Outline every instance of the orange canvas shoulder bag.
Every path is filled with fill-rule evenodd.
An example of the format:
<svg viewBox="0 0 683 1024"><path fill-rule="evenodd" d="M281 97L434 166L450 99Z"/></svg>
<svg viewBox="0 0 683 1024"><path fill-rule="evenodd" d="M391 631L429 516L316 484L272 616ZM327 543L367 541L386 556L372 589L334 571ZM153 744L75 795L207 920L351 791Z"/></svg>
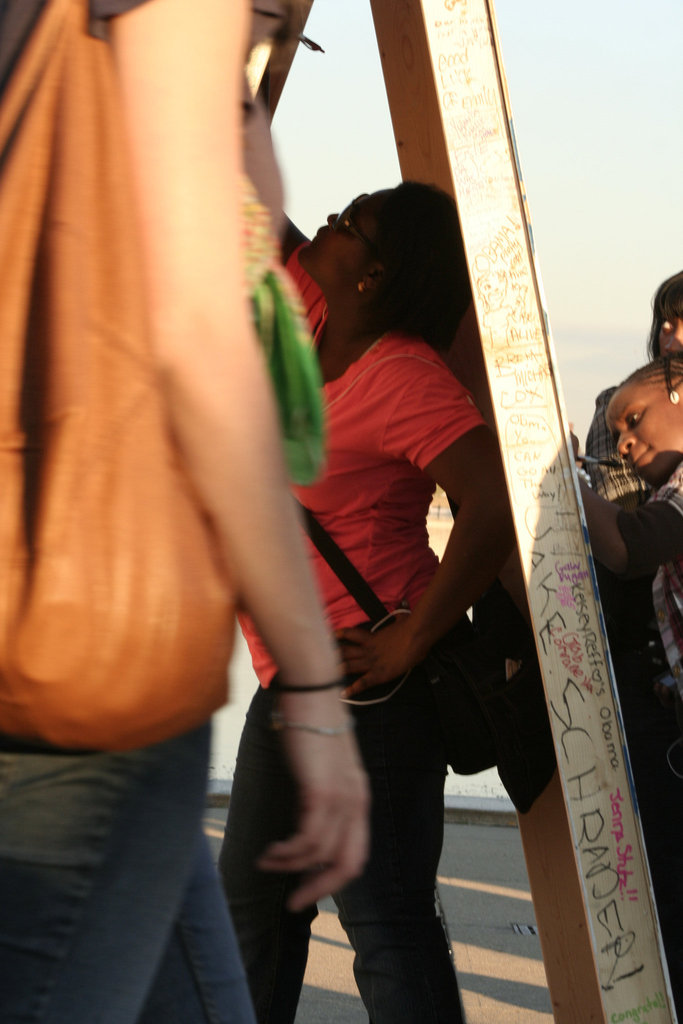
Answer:
<svg viewBox="0 0 683 1024"><path fill-rule="evenodd" d="M74 749L126 749L157 742L201 724L224 701L234 625L234 604L208 523L187 478L171 437L147 327L140 255L112 56L107 43L89 36L85 0L49 0L2 95L0 117L0 734Z"/></svg>

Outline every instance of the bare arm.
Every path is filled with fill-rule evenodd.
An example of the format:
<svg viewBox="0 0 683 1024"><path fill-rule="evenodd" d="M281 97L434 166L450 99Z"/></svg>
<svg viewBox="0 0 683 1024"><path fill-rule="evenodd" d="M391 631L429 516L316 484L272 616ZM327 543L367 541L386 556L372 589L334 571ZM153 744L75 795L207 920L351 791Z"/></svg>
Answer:
<svg viewBox="0 0 683 1024"><path fill-rule="evenodd" d="M410 616L401 617L396 624L370 636L359 630L342 630L342 635L354 642L348 647L347 664L351 671L363 673L350 690L355 693L401 674L421 660L432 646L468 609L496 578L513 547L514 535L503 471L496 439L487 427L481 426L470 431L448 448L427 467L428 471L459 506L443 558L434 576Z"/></svg>
<svg viewBox="0 0 683 1024"><path fill-rule="evenodd" d="M243 280L241 206L242 70L246 37L247 6L243 0L151 0L112 22L112 42L120 81L142 232L153 335L168 397L172 424L197 490L216 527L223 557L245 607L249 610L287 678L306 685L335 679L339 671L337 652L324 623L287 484L272 395L251 324ZM329 862L331 868L302 890L308 899L334 888L358 871L365 855L365 785L351 736L323 737L285 731L285 740L302 787L299 841L279 852L281 866ZM283 698L284 714L311 724L337 725L344 717L335 691Z"/></svg>
<svg viewBox="0 0 683 1024"><path fill-rule="evenodd" d="M306 563L298 524L287 495L287 481L280 450L276 417L259 347L251 328L243 280L241 238L241 69L244 32L244 4L221 0L153 0L114 21L113 36L122 85L146 250L154 336L168 391L175 429L200 494L219 531L225 558L242 599L254 617L286 674L302 681L334 678L338 668L335 652L328 641ZM308 637L307 654L293 657L287 637L293 625ZM292 609L291 594L297 594L298 609Z"/></svg>
<svg viewBox="0 0 683 1024"><path fill-rule="evenodd" d="M531 614L529 606L523 571L518 549L516 545L500 572L498 577L502 585L529 626L532 626Z"/></svg>

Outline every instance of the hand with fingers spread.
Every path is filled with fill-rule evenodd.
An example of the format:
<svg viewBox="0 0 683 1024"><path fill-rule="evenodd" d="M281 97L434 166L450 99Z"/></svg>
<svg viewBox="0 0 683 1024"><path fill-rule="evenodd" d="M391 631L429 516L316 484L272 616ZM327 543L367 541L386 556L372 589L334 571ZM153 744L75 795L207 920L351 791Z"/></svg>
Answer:
<svg viewBox="0 0 683 1024"><path fill-rule="evenodd" d="M419 662L424 653L417 650L409 614L394 617L392 622L375 631L352 627L338 630L337 635L346 674L359 676L342 692L345 698L356 696L368 689L401 677Z"/></svg>

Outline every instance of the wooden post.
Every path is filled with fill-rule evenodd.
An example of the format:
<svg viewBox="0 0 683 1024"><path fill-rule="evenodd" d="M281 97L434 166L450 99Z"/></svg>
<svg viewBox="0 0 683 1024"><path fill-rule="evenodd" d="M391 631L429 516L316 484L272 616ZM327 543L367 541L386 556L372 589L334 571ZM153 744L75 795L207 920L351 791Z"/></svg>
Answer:
<svg viewBox="0 0 683 1024"><path fill-rule="evenodd" d="M372 9L403 177L437 183L456 198L471 277L480 345L504 462L537 645L542 666L558 756L560 784L552 783L535 807L520 822L556 1021L562 1024L640 1020L649 1024L671 1024L675 1019L640 826L634 806L611 665L600 611L573 461L567 446L565 421L515 145L492 5L488 0L371 0ZM476 371L476 353L469 352L469 362Z"/></svg>

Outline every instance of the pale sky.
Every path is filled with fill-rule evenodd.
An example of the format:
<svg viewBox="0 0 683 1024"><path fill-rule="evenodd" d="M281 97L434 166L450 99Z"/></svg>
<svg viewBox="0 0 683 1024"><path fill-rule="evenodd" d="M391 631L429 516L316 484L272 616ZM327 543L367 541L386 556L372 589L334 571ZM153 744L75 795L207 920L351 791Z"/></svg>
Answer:
<svg viewBox="0 0 683 1024"><path fill-rule="evenodd" d="M518 145L567 412L582 440L591 418L595 394L644 362L652 294L662 279L683 268L683 204L680 193L683 158L680 106L683 95L683 0L572 0L497 0L496 11ZM395 185L400 176L368 0L315 0L305 32L325 49L324 55L300 48L273 126L285 179L290 217L308 233L357 194Z"/></svg>

